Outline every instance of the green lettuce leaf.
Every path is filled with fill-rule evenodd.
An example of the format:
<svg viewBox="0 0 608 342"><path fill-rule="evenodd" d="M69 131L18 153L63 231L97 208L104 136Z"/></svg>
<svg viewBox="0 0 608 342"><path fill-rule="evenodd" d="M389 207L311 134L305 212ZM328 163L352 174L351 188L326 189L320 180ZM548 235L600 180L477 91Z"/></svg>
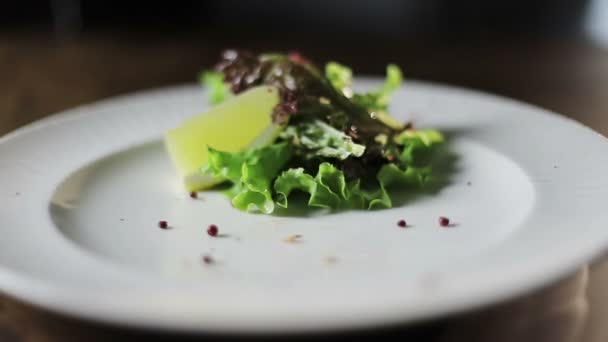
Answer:
<svg viewBox="0 0 608 342"><path fill-rule="evenodd" d="M365 152L365 146L353 142L351 137L323 122L319 120L310 121L288 126L281 134L281 138L291 142L297 148L302 150L305 158L321 157L322 158L335 158L343 160L351 156L360 157Z"/></svg>
<svg viewBox="0 0 608 342"><path fill-rule="evenodd" d="M204 85L207 89L209 94L209 102L213 105L223 102L232 96L232 93L229 86L224 82L224 74L220 72L210 71L206 71L201 74L200 79L200 83Z"/></svg>
<svg viewBox="0 0 608 342"><path fill-rule="evenodd" d="M374 192L364 191L363 196L366 201L366 207L368 210L372 210L392 208L392 201L390 196L385 187L381 186Z"/></svg>
<svg viewBox="0 0 608 342"><path fill-rule="evenodd" d="M249 155L255 153L254 151L247 151L235 153L221 151L208 147L208 163L202 169L202 173L208 173L216 177L236 183L240 182L242 171L242 164L248 159Z"/></svg>
<svg viewBox="0 0 608 342"><path fill-rule="evenodd" d="M237 208L244 211L259 211L266 214L274 212L274 203L272 191L272 182L280 171L291 157L291 146L287 143L280 143L235 153L224 152L209 148L209 161L203 171L233 182L233 187L225 193L232 198L232 204Z"/></svg>
<svg viewBox="0 0 608 342"><path fill-rule="evenodd" d="M334 166L327 162L320 164L317 174L314 178L308 174L301 168L292 168L285 171L277 178L274 184L274 189L277 194L277 204L285 208L288 208L288 197L295 189L309 194L308 206L332 209L347 208L358 203L356 198L351 200L351 193L346 183L343 172L339 170Z"/></svg>
<svg viewBox="0 0 608 342"><path fill-rule="evenodd" d="M381 187L387 188L397 186L420 186L426 183L431 172L431 167L429 166L419 168L410 166L403 170L394 164L384 164L377 174L377 179Z"/></svg>
<svg viewBox="0 0 608 342"><path fill-rule="evenodd" d="M384 209L393 207L391 196L387 190L399 187L403 189L409 189L423 185L426 183L431 171L431 167L420 168L408 167L404 170L400 169L396 164L385 164L379 171L377 175L378 187L377 191L369 192L362 191L362 195L365 200L367 210Z"/></svg>
<svg viewBox="0 0 608 342"><path fill-rule="evenodd" d="M309 194L308 206L332 209L379 209L392 207L392 201L387 189L391 187L402 186L420 185L430 170L410 168L402 170L393 164L386 164L379 172L377 176L378 183L375 190L361 189L359 180L347 183L342 171L328 163L322 163L315 177L307 173L301 168L292 168L285 171L278 176L274 184L274 189L277 195L277 205L288 208L288 198L293 191L298 190Z"/></svg>
<svg viewBox="0 0 608 342"><path fill-rule="evenodd" d="M401 145L405 145L412 142L421 143L425 146L430 147L433 145L438 144L444 142L444 137L439 131L431 129L424 129L422 130L406 130L401 133L394 138L396 142Z"/></svg>
<svg viewBox="0 0 608 342"><path fill-rule="evenodd" d="M430 129L425 130L406 130L394 138L395 142L400 145L403 145L403 150L399 158L401 161L407 165L418 165L427 163L430 156L436 146L444 142L444 136L438 131Z"/></svg>
<svg viewBox="0 0 608 342"><path fill-rule="evenodd" d="M351 92L350 87L352 83L353 74L351 69L346 66L340 64L336 62L328 62L325 67L325 76L330 82L334 88L346 96L350 98Z"/></svg>
<svg viewBox="0 0 608 342"><path fill-rule="evenodd" d="M341 199L326 186L319 183L317 179L308 174L301 168L293 168L285 171L277 178L274 184L274 188L277 194L277 204L285 208L288 208L288 197L295 189L310 194L308 205L312 207L317 207L335 209L339 206Z"/></svg>
<svg viewBox="0 0 608 342"><path fill-rule="evenodd" d="M368 200L364 193L361 189L360 184L360 180L358 179L348 183L346 186L347 190L346 193L348 194L346 199L347 203L347 207L354 209L367 209L366 204Z"/></svg>
<svg viewBox="0 0 608 342"><path fill-rule="evenodd" d="M353 94L352 100L354 103L371 111L386 111L388 107L390 96L395 90L399 88L403 80L402 72L398 66L393 64L389 64L386 71L387 73L385 82L379 90L363 94Z"/></svg>
<svg viewBox="0 0 608 342"><path fill-rule="evenodd" d="M308 193L308 206L333 210L342 209L377 209L390 208L394 205L388 190L398 188L408 189L424 185L428 180L432 170L428 165L420 167L413 163L421 160L420 154L429 152L436 145L443 142L443 137L439 132L431 130L406 131L395 137L395 142L404 147L400 160L402 166L392 163L383 165L378 172L375 183L363 189L359 179L348 182L343 172L330 163L324 162L319 165L316 175L309 174L302 168L283 169L292 156L294 149L294 140L298 140L300 145L315 148L332 144L327 135L337 134L331 130L314 140L315 135L301 132L323 130L323 123L307 123L315 127L298 127L297 134L288 135L290 141L278 143L264 147L234 153L219 151L209 147L209 161L203 171L232 182L233 186L226 193L232 200L232 204L237 208L244 211L257 211L268 214L275 210L275 204L287 209L289 196L295 191ZM323 153L318 148L315 153Z"/></svg>

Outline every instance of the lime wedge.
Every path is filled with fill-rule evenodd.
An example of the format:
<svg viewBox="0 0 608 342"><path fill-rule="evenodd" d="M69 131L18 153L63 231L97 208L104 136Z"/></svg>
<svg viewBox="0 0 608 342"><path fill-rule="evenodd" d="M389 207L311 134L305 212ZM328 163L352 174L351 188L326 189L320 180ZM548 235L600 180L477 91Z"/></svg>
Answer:
<svg viewBox="0 0 608 342"><path fill-rule="evenodd" d="M278 91L275 87L262 86L251 89L213 108L207 112L188 119L178 127L167 132L165 136L165 145L173 163L189 192L208 188L222 181L200 172L201 167L207 163L207 147L230 152L236 152L248 147L265 145L273 142L280 131L280 127L272 123L271 114L272 110L279 101Z"/></svg>

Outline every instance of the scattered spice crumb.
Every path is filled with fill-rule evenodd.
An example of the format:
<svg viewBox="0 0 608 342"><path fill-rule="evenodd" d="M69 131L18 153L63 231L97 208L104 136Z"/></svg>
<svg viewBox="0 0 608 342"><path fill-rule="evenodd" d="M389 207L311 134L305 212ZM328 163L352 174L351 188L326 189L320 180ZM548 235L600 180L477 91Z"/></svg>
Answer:
<svg viewBox="0 0 608 342"><path fill-rule="evenodd" d="M217 226L218 225L212 224L208 226L207 233L210 236L214 237L218 235L219 230Z"/></svg>
<svg viewBox="0 0 608 342"><path fill-rule="evenodd" d="M291 243L295 243L299 241L302 236L303 235L297 234L293 234L283 239L284 242Z"/></svg>
<svg viewBox="0 0 608 342"><path fill-rule="evenodd" d="M443 227L448 227L450 224L450 220L446 217L441 216L440 218L439 216L439 225Z"/></svg>
<svg viewBox="0 0 608 342"><path fill-rule="evenodd" d="M468 185L466 186L471 186L472 184L471 180L470 182L469 180L466 184Z"/></svg>
<svg viewBox="0 0 608 342"><path fill-rule="evenodd" d="M214 259L209 255L204 255L202 259L205 264L212 264L214 261Z"/></svg>
<svg viewBox="0 0 608 342"><path fill-rule="evenodd" d="M554 170L555 169L559 167L556 165L553 166Z"/></svg>
<svg viewBox="0 0 608 342"><path fill-rule="evenodd" d="M118 219L121 221L125 221L125 219L123 218Z"/></svg>
<svg viewBox="0 0 608 342"><path fill-rule="evenodd" d="M168 228L168 224L167 221L162 220L158 222L158 227L162 229L166 229Z"/></svg>
<svg viewBox="0 0 608 342"><path fill-rule="evenodd" d="M19 196L20 194L20 192L16 192L15 195Z"/></svg>
<svg viewBox="0 0 608 342"><path fill-rule="evenodd" d="M323 259L324 262L328 264L333 264L337 262L337 258L334 256L325 256Z"/></svg>
<svg viewBox="0 0 608 342"><path fill-rule="evenodd" d="M403 228L407 227L407 222L404 220L402 219L398 221L397 224L398 226Z"/></svg>
<svg viewBox="0 0 608 342"><path fill-rule="evenodd" d="M195 191L191 192L190 192L189 196L191 197L189 198L196 199L197 199L198 195L197 192L193 192Z"/></svg>

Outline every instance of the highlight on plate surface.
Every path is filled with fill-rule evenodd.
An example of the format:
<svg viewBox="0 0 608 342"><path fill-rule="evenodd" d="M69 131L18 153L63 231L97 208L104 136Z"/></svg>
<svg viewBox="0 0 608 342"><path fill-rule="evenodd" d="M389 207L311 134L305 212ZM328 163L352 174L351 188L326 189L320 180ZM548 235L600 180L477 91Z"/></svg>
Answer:
<svg viewBox="0 0 608 342"><path fill-rule="evenodd" d="M207 89L212 108L207 112L191 118L165 134L165 145L188 191L208 190L224 183L230 185L225 192L233 206L241 210L271 214L279 207L286 208L294 204L333 210L390 208L393 204L389 190L407 191L425 185L432 175L430 159L444 139L441 133L432 129L414 129L411 124L398 121L388 113L390 95L402 84L402 71L394 64L387 65L385 83L373 92L355 93L351 87L353 76L351 69L335 62L327 63L322 70L298 53L283 54L269 53L257 55L244 51L226 50L214 70L202 73L201 81ZM306 196L304 204L292 201L297 194Z"/></svg>

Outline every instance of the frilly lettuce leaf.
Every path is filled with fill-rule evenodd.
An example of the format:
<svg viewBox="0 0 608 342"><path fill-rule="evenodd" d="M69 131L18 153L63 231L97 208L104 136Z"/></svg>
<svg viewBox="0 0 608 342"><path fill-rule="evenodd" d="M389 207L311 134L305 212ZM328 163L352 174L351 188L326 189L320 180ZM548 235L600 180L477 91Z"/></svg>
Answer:
<svg viewBox="0 0 608 342"><path fill-rule="evenodd" d="M360 157L365 152L365 146L353 142L351 137L323 122L318 119L313 121L300 123L296 125L290 125L280 134L281 138L291 142L295 148L302 150L305 158L321 157L322 158L335 158L343 160L351 156Z"/></svg>
<svg viewBox="0 0 608 342"><path fill-rule="evenodd" d="M332 209L336 209L346 206L350 201L350 192L346 184L345 178L343 173L332 165L327 162L320 164L317 174L314 178L305 172L303 168L292 168L285 171L278 176L274 184L274 189L277 194L277 204L286 208L288 207L288 197L295 189L310 194L308 205L312 207L319 207Z"/></svg>
<svg viewBox="0 0 608 342"><path fill-rule="evenodd" d="M431 172L430 166L419 167L413 163L414 159L420 160L420 153L425 153L443 141L443 136L436 131L428 130L406 131L395 138L396 142L405 147L400 160L406 167L401 167L394 163L386 164L381 167L376 177L376 182L363 189L359 180L347 181L343 172L330 163L324 162L319 165L316 175L309 174L302 168L291 168L281 172L291 157L294 147L289 141L235 153L224 152L209 148L209 161L203 171L233 182L232 188L227 191L227 195L232 198L232 204L237 208L244 211L257 211L268 214L275 210L275 203L287 209L289 196L296 190L309 194L308 206L331 209L374 209L391 208L393 204L388 189L400 187L410 188L423 185L427 182ZM297 136L303 146L317 146L313 140L304 143L309 136L305 134Z"/></svg>
<svg viewBox="0 0 608 342"><path fill-rule="evenodd" d="M210 71L204 71L200 76L200 83L204 85L207 89L209 94L209 100L210 104L215 105L225 101L232 96L230 88L224 81L224 74L220 72Z"/></svg>
<svg viewBox="0 0 608 342"><path fill-rule="evenodd" d="M274 184L274 188L277 194L277 204L285 208L288 208L288 196L295 190L299 190L308 193L310 197L308 202L308 206L335 209L339 206L341 199L326 186L322 184L315 178L308 174L301 168L293 168L285 171L277 178Z"/></svg>
<svg viewBox="0 0 608 342"><path fill-rule="evenodd" d="M232 198L232 204L237 208L244 211L259 211L267 214L274 211L274 202L271 190L273 180L291 156L291 149L288 143L280 143L236 153L224 152L209 148L208 164L204 167L203 171L233 182L233 187L227 191L227 195Z"/></svg>
<svg viewBox="0 0 608 342"><path fill-rule="evenodd" d="M363 198L364 208L369 210L390 208L394 205L388 190L392 188L395 189L399 187L410 189L423 185L426 182L431 170L430 167L420 168L409 167L403 170L394 164L385 164L379 171L376 178L378 183L375 191L356 189L358 194ZM355 193L355 189L351 189L351 193Z"/></svg>
<svg viewBox="0 0 608 342"><path fill-rule="evenodd" d="M332 209L371 209L392 208L392 201L387 189L396 186L417 186L424 183L429 172L429 168L422 169L412 168L402 170L393 164L387 164L381 168L377 176L377 183L374 190L361 189L359 180L351 182L346 182L343 172L328 163L321 163L315 177L307 173L301 168L292 168L285 171L278 176L274 184L274 189L277 195L277 205L288 208L288 198L295 189L309 194L308 206Z"/></svg>

